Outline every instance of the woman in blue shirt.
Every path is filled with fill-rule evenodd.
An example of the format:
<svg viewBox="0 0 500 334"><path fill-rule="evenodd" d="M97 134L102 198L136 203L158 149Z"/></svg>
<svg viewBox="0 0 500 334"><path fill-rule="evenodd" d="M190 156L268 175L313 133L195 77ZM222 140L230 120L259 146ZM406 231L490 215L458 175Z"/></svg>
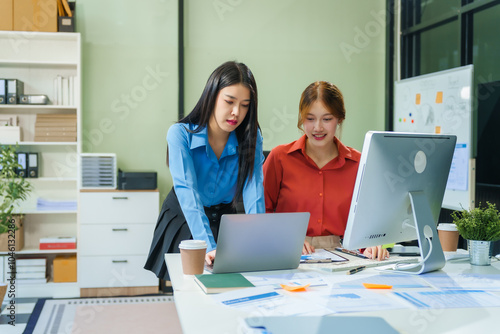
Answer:
<svg viewBox="0 0 500 334"><path fill-rule="evenodd" d="M261 134L259 128L257 114L257 88L252 72L244 63L226 62L217 68L211 75L198 102L191 113L169 128L167 135L167 160L173 181L173 188L164 201L154 234L149 256L145 268L154 272L159 278L168 279L168 275L164 261L164 253L178 253L180 241L191 238L206 241L208 246L206 260L210 265L214 258L220 218L223 213L236 213L236 205L242 198L246 213L265 213L262 164L264 160Z"/></svg>

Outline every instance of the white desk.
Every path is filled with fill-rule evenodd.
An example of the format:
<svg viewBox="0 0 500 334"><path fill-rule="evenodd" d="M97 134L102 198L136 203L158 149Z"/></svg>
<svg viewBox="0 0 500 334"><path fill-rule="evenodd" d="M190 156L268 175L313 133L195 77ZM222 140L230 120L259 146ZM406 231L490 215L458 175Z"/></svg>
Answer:
<svg viewBox="0 0 500 334"><path fill-rule="evenodd" d="M182 272L182 267L179 254L166 254L165 258L170 275L174 292L174 297L178 313L184 334L213 333L221 334L226 333L230 334L241 333L239 320L253 315L246 312L221 305L216 303L198 287L192 276L185 276ZM376 316L384 319L397 330L402 333L496 333L500 327L499 321L500 307L494 308L476 308L436 309L424 310L404 309L355 313L343 313L342 316ZM468 260L448 263L442 270L447 273L457 273L500 274L500 261L492 259L492 266L471 266ZM308 270L315 267L314 263L300 266L297 270L287 272L296 272L300 270ZM372 268L368 268L363 273L379 273ZM335 272L331 275L345 275L345 272ZM354 280L357 275L353 275Z"/></svg>

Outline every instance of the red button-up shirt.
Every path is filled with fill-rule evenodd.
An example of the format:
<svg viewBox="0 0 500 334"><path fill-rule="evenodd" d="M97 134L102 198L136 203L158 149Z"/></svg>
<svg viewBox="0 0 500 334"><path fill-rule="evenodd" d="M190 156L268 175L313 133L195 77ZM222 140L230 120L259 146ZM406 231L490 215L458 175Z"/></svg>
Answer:
<svg viewBox="0 0 500 334"><path fill-rule="evenodd" d="M343 236L345 230L361 153L355 149L345 146L337 138L333 139L339 151L339 155L320 169L305 152L306 135L297 140L288 144L277 146L271 151L264 164L264 184L266 212L310 212L310 219L307 232L307 236L321 236L332 235Z"/></svg>

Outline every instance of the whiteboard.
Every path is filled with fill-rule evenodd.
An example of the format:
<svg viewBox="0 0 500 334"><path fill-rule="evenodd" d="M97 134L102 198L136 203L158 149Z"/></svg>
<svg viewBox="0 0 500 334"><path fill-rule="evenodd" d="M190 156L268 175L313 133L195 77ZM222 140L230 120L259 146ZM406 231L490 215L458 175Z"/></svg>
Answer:
<svg viewBox="0 0 500 334"><path fill-rule="evenodd" d="M403 132L414 132L440 134L453 134L457 136L457 142L443 202L443 208L455 210L468 209L473 207L475 190L474 163L472 156L472 102L473 64L452 69L419 76L395 82L394 107L394 131Z"/></svg>

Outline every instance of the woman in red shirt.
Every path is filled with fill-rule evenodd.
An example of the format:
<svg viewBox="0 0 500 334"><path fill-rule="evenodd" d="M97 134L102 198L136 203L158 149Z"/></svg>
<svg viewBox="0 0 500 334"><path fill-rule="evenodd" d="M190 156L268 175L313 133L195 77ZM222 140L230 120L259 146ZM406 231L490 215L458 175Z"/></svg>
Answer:
<svg viewBox="0 0 500 334"><path fill-rule="evenodd" d="M302 94L299 106L298 128L306 134L292 143L277 146L271 151L264 164L264 181L266 212L310 212L310 219L303 250L304 254L314 252L314 248L333 248L341 246L340 240L345 230L361 153L354 149L346 146L335 136L345 118L345 111L342 93L335 85L324 81L318 81L309 85ZM366 249L363 253L371 258L385 259L389 254L379 246Z"/></svg>

